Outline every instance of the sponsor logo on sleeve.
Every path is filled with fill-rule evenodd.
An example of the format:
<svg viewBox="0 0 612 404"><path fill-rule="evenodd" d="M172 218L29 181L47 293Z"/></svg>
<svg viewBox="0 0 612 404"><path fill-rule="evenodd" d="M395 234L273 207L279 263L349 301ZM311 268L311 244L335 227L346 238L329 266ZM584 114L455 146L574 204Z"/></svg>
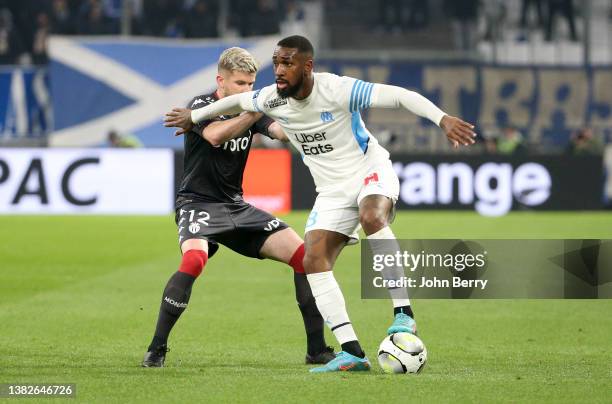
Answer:
<svg viewBox="0 0 612 404"><path fill-rule="evenodd" d="M261 89L258 89L253 93L252 100L253 105L255 110L259 112L263 112L261 110L257 104L257 99L261 91Z"/></svg>
<svg viewBox="0 0 612 404"><path fill-rule="evenodd" d="M275 98L266 102L265 104L267 108L272 109L280 106L285 105L288 103L287 98L284 98L278 97L276 98Z"/></svg>

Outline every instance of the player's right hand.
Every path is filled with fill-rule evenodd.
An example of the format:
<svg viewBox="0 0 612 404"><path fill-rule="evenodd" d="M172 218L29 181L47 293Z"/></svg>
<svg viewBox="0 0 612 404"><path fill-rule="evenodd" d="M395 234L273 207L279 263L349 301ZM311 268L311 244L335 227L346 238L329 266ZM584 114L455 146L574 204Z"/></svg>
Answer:
<svg viewBox="0 0 612 404"><path fill-rule="evenodd" d="M474 144L476 135L473 131L474 125L471 124L453 116L445 115L440 122L440 126L445 133L448 139L456 149L460 145L468 146Z"/></svg>
<svg viewBox="0 0 612 404"><path fill-rule="evenodd" d="M169 112L165 113L164 126L167 127L175 127L180 128L175 132L175 136L182 135L190 131L193 127L193 123L191 119L191 109L183 108L179 108L175 107Z"/></svg>

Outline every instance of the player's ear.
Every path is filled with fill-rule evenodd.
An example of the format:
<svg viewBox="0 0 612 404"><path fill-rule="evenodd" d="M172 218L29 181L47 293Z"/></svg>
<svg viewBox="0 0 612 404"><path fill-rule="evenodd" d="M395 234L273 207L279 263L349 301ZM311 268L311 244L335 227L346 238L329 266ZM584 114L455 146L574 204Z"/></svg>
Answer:
<svg viewBox="0 0 612 404"><path fill-rule="evenodd" d="M314 66L312 58L306 58L305 62L304 63L304 67L305 73L311 73L313 70L313 66Z"/></svg>
<svg viewBox="0 0 612 404"><path fill-rule="evenodd" d="M216 77L217 87L219 88L223 88L224 84L224 77L222 75L218 74Z"/></svg>

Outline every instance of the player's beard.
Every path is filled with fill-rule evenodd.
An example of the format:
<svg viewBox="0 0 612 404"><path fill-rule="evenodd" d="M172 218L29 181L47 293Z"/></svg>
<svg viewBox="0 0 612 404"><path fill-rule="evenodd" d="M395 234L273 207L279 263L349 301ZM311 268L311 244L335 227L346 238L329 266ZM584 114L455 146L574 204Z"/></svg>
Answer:
<svg viewBox="0 0 612 404"><path fill-rule="evenodd" d="M279 89L277 85L277 93L281 98L285 98L292 97L296 95L300 89L303 83L304 78L301 76L299 81L294 85L289 85L291 84L287 83L287 87L283 89Z"/></svg>

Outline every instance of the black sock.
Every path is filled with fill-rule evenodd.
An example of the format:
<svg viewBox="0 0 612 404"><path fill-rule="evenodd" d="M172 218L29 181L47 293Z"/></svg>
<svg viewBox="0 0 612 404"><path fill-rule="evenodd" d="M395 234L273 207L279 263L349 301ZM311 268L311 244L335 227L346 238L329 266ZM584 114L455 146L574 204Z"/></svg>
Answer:
<svg viewBox="0 0 612 404"><path fill-rule="evenodd" d="M345 343L341 345L343 351L358 357L360 358L364 358L365 357L365 353L362 349L358 341L354 340L355 341L350 341Z"/></svg>
<svg viewBox="0 0 612 404"><path fill-rule="evenodd" d="M182 272L176 271L170 278L164 290L156 328L153 339L148 349L150 351L155 347L166 343L171 330L180 316L186 308L191 294L191 289L196 277Z"/></svg>
<svg viewBox="0 0 612 404"><path fill-rule="evenodd" d="M155 347L157 347L161 345L166 345L167 343L167 338L157 337L159 336L154 336L152 341L148 349L149 351L153 349Z"/></svg>
<svg viewBox="0 0 612 404"><path fill-rule="evenodd" d="M307 339L307 353L310 355L315 355L322 352L326 349L326 343L324 337L324 322L321 315L316 307L316 303L305 274L294 272L294 279L296 298L301 313L303 318Z"/></svg>
<svg viewBox="0 0 612 404"><path fill-rule="evenodd" d="M396 307L394 309L394 316L399 313L403 313L409 316L414 319L414 315L410 305L406 306Z"/></svg>

